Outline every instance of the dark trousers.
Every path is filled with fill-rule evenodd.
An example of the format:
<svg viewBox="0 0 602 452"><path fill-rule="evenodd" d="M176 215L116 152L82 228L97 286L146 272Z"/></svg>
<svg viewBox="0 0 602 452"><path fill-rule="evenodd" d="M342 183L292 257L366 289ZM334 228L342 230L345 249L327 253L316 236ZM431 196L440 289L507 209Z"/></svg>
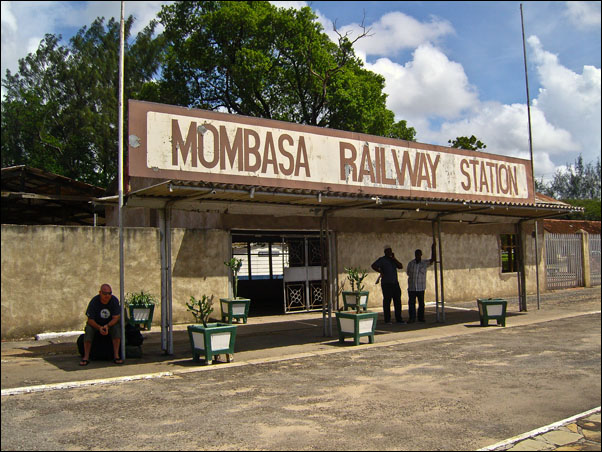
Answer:
<svg viewBox="0 0 602 452"><path fill-rule="evenodd" d="M415 304L417 298L418 300L418 321L424 321L425 306L424 299L425 291L408 291L408 295L409 297L408 302L408 306L409 316L410 320L416 320L416 308Z"/></svg>
<svg viewBox="0 0 602 452"><path fill-rule="evenodd" d="M381 285L383 296L383 304L384 322L391 322L391 298L393 301L396 321L401 323L402 319L401 290L398 282L394 283L381 283Z"/></svg>

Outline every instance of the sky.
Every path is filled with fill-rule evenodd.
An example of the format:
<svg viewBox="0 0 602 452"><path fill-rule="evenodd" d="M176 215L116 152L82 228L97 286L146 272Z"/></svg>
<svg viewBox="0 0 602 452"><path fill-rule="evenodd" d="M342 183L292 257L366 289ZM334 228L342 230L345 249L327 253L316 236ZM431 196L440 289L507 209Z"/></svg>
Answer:
<svg viewBox="0 0 602 452"><path fill-rule="evenodd" d="M271 2L284 7L311 6L331 39L336 40L338 35L333 29L354 39L364 30L369 34L355 42L355 51L368 69L384 76L388 108L395 113L396 120L404 120L417 131L416 141L445 146L456 137L474 135L487 145L486 152L530 159L526 80L521 23L521 2L351 1ZM524 1L523 9L531 117L533 159L536 178L550 181L556 171L575 161L580 154L586 163L598 161L601 150L601 2L568 2ZM63 44L84 25L89 26L96 17L120 17L120 2L28 2L1 1L1 69L3 78L7 69L16 72L19 59L36 50L45 33L62 35ZM136 18L134 33L141 30L155 16L164 2L125 1L125 13Z"/></svg>

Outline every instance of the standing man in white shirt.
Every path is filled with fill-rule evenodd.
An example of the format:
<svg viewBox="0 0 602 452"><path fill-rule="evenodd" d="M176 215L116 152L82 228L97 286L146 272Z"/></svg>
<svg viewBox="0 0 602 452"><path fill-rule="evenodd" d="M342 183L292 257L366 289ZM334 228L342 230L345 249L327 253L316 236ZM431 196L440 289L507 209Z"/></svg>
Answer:
<svg viewBox="0 0 602 452"><path fill-rule="evenodd" d="M422 252L419 248L415 252L415 259L409 262L406 271L408 275L408 304L409 318L408 323L414 323L416 320L416 299L418 299L418 322L425 322L425 310L424 295L426 288L426 274L428 267L434 263L436 258L436 246L434 241L431 248L431 257L429 261L422 261Z"/></svg>

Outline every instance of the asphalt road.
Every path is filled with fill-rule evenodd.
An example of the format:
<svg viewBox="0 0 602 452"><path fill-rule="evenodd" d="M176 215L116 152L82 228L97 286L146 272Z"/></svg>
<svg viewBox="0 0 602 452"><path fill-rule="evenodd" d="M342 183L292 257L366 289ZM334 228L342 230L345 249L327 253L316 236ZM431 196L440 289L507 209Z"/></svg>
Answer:
<svg viewBox="0 0 602 452"><path fill-rule="evenodd" d="M1 438L2 450L475 450L601 405L601 326L599 312L523 326L480 329L478 333L374 348L358 348L345 352L234 367L216 367L208 371L179 374L167 378L7 396L2 398Z"/></svg>

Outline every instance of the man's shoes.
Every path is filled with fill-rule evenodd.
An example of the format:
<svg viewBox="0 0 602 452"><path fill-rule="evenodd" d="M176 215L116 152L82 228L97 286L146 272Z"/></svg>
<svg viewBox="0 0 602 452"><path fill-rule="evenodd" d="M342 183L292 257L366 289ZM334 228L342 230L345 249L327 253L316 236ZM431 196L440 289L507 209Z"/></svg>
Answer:
<svg viewBox="0 0 602 452"><path fill-rule="evenodd" d="M388 321L386 320L383 322L386 324L392 324L392 323L389 319Z"/></svg>
<svg viewBox="0 0 602 452"><path fill-rule="evenodd" d="M415 323L415 319L409 319L407 323L409 324L414 323Z"/></svg>
<svg viewBox="0 0 602 452"><path fill-rule="evenodd" d="M418 321L422 323L425 323L426 322L425 319L419 319Z"/></svg>
<svg viewBox="0 0 602 452"><path fill-rule="evenodd" d="M395 323L402 324L406 324L406 322L402 320L399 320Z"/></svg>

